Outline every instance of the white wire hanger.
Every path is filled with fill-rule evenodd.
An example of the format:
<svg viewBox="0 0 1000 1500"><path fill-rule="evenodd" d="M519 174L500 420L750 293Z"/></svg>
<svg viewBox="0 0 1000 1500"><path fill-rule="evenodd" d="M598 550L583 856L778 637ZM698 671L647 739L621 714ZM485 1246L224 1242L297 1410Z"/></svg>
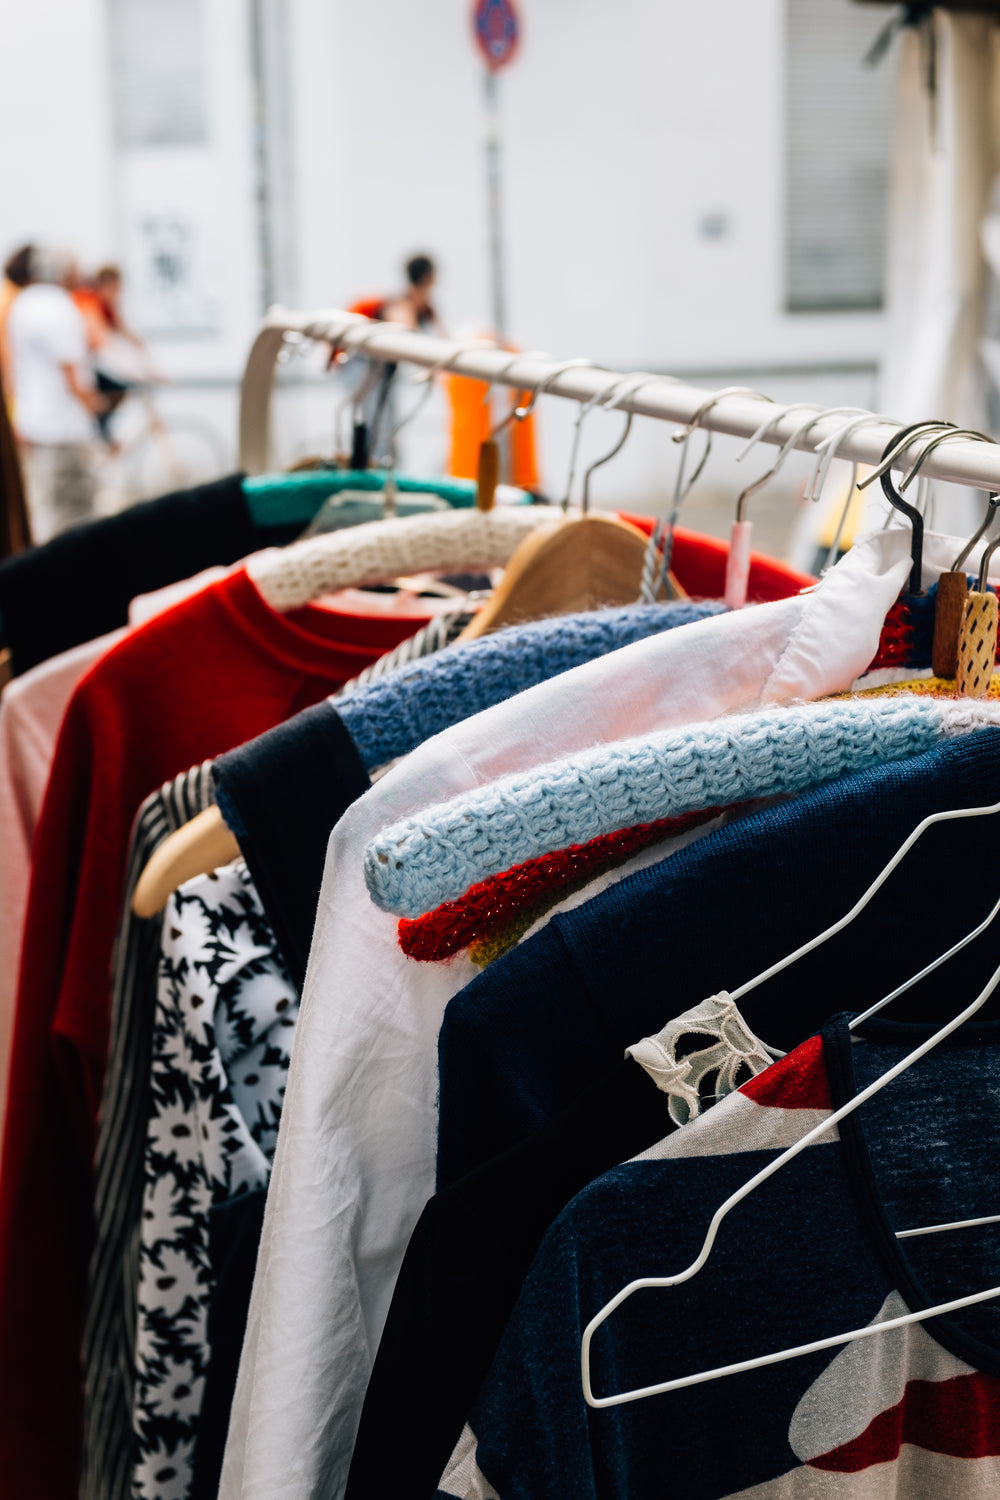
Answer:
<svg viewBox="0 0 1000 1500"><path fill-rule="evenodd" d="M581 1374L586 1404L598 1409L619 1405L768 1366L960 1310L1000 1296L1000 1286L915 1311L890 1320L779 1351L609 1396L595 1397L591 1379L591 1344L597 1330L635 1291L678 1286L694 1278L707 1263L720 1228L728 1213L803 1151L937 1046L978 1012L1000 984L1000 971L998 967L974 1001L916 1048L786 1149L726 1199L713 1216L698 1254L688 1267L673 1276L637 1278L620 1290L586 1325L581 1343ZM929 827L937 823L994 815L1000 811L1000 802L988 806L950 810L929 815L917 826L857 902L841 919L730 994L734 1002L830 939L854 921ZM1000 911L999 900L983 922L946 952L851 1023L854 1028L940 966L984 932ZM999 1222L1000 1215L898 1231L898 1239Z"/></svg>

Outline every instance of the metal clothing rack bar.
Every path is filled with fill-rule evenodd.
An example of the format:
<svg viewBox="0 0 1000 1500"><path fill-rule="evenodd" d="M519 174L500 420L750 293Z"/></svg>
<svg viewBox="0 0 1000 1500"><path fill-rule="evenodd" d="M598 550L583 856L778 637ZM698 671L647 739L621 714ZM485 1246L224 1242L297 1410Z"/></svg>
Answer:
<svg viewBox="0 0 1000 1500"><path fill-rule="evenodd" d="M613 371L597 367L559 368L566 362L529 354L513 363L510 350L477 347L418 333L390 323L378 324L344 311L297 312L276 308L269 313L250 351L241 388L240 425L240 460L243 471L253 476L269 469L269 413L276 361L287 336L331 342L344 351L362 350L366 358L386 362L404 362L430 369L448 362L449 372L529 391L544 386L544 393L584 403L607 389ZM925 477L986 490L1000 491L1000 444L956 437L942 441L920 467ZM615 403L617 409L683 426L713 398L714 392L665 377L648 379L634 393ZM761 399L745 395L726 395L710 407L698 424L705 430L747 439L757 431L768 409ZM906 424L873 421L843 439L837 450L838 457L868 465L877 465L889 441ZM796 448L813 454L821 440L844 427L843 415L820 419L794 442ZM802 408L774 422L763 441L777 445L788 441L802 424Z"/></svg>

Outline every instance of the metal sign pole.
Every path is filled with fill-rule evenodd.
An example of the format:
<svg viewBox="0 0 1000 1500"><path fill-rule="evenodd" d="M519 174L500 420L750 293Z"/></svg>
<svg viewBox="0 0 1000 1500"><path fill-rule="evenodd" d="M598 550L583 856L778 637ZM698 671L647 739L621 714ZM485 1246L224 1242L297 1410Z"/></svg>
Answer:
<svg viewBox="0 0 1000 1500"><path fill-rule="evenodd" d="M501 347L507 342L507 318L501 188L501 136L498 75L500 70L509 65L518 50L520 26L514 0L475 0L473 11L473 33L476 45L484 62L485 154L492 321L494 338ZM510 440L511 432L509 426L500 438L500 477L508 482L512 473Z"/></svg>
<svg viewBox="0 0 1000 1500"><path fill-rule="evenodd" d="M487 68L483 74L486 121L485 153L491 284L491 302L493 333L497 343L504 345L506 338L505 268L504 264L501 189L501 149L498 72Z"/></svg>

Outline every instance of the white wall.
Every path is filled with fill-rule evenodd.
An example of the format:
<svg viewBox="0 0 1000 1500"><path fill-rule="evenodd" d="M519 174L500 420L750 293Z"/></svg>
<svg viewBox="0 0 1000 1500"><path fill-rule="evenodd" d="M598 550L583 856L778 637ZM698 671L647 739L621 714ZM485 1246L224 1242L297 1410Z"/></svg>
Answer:
<svg viewBox="0 0 1000 1500"><path fill-rule="evenodd" d="M521 56L501 77L511 333L528 345L604 359L687 368L874 358L880 319L869 316L790 316L783 311L783 0L703 0L702 4L585 0L527 0ZM290 0L296 41L296 146L302 229L302 297L322 304L394 285L406 250L426 246L438 252L444 266L441 303L452 324L486 321L489 307L482 145L481 69L471 43L467 0L331 5L328 0ZM724 224L719 238L705 237L706 219Z"/></svg>
<svg viewBox="0 0 1000 1500"><path fill-rule="evenodd" d="M791 316L784 312L784 0L615 0L521 0L525 32L520 57L501 79L509 332L521 345L622 367L683 371L719 386L733 370L770 390L799 382L768 370L847 363L857 370L833 381L840 400L866 401L881 321L872 315ZM470 0L268 0L270 23L288 27L290 170L280 228L294 264L286 280L304 306L331 306L398 287L405 254L426 247L441 263L440 308L451 330L481 330L489 315L481 66L470 37ZM69 238L87 257L122 256L141 306L142 253L137 224L154 210L196 218L204 328L152 339L160 364L178 380L236 381L261 308L247 0L204 0L210 103L210 135L204 147L147 148L114 155L109 126L107 54L102 0L36 0L6 20L0 59L0 123L19 149L6 154L0 208L4 246L32 234ZM658 424L641 423L621 458L600 476L598 495L638 504L662 501L675 450ZM327 427L330 398L287 391L281 399L286 450ZM561 489L573 411L554 401L545 404L542 422L544 475L554 493ZM171 409L201 407L229 429L235 410L232 390L212 396L182 387L168 398ZM440 452L440 413L431 408L413 451ZM585 443L596 454L613 436L611 419L596 419Z"/></svg>
<svg viewBox="0 0 1000 1500"><path fill-rule="evenodd" d="M0 254L34 238L73 245L87 258L107 255L113 219L113 179L110 132L110 105L104 5L101 0L32 0L27 4L4 6L0 51L0 138L4 143L0 173Z"/></svg>

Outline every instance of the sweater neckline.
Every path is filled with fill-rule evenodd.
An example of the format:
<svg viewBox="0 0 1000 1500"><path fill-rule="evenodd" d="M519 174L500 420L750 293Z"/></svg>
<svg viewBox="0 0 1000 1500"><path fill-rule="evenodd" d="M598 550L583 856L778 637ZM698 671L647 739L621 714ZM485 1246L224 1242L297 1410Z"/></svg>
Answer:
<svg viewBox="0 0 1000 1500"><path fill-rule="evenodd" d="M851 1186L866 1230L886 1274L910 1312L926 1309L944 1299L928 1296L892 1226L868 1146L860 1108L840 1121L837 1128ZM833 1110L838 1109L858 1095L849 1015L843 1014L833 1018L823 1029L822 1040ZM1000 1348L967 1333L950 1315L927 1319L925 1326L930 1336L943 1347L981 1373L1000 1375ZM880 1018L859 1028L858 1036L914 1048L941 1026L889 1021ZM1000 1021L989 1021L963 1027L939 1045L949 1047L989 1044L1000 1045Z"/></svg>
<svg viewBox="0 0 1000 1500"><path fill-rule="evenodd" d="M280 662L310 673L328 674L331 668L331 651L357 653L366 657L389 650L427 623L429 616L407 613L406 617L308 605L285 614L278 613L266 601L243 566L224 579L210 587L244 633L252 637L266 653Z"/></svg>

